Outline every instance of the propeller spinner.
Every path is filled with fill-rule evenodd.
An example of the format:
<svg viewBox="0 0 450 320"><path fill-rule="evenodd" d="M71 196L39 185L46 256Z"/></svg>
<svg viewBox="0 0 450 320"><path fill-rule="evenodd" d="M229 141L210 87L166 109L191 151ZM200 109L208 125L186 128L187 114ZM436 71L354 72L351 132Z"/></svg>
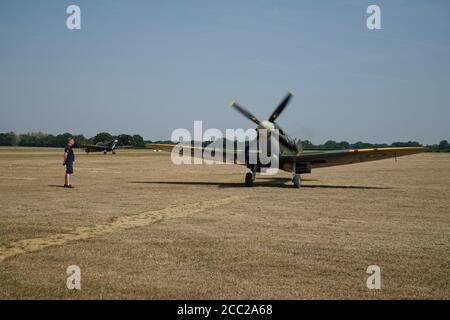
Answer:
<svg viewBox="0 0 450 320"><path fill-rule="evenodd" d="M270 116L269 119L261 122L250 112L243 107L238 104L234 101L231 103L231 107L233 107L247 118L253 122L258 126L257 130L260 129L265 129L270 131L275 129L279 129L279 142L288 149L293 152L297 153L299 150L298 146L288 141L283 131L275 122L275 121L283 111L286 107L293 95L293 93L289 92L286 96L280 103Z"/></svg>

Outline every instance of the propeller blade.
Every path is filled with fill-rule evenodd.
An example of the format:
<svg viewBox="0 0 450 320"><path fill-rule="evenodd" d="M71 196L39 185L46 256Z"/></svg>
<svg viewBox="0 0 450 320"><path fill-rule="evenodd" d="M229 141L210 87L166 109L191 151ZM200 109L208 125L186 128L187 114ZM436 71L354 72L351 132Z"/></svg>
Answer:
<svg viewBox="0 0 450 320"><path fill-rule="evenodd" d="M237 104L237 103L233 101L230 106L233 107L246 117L256 124L259 125L260 125L261 122L251 113L241 106Z"/></svg>
<svg viewBox="0 0 450 320"><path fill-rule="evenodd" d="M298 152L298 147L285 139L283 135L282 137L280 134L279 138L279 142L292 151L297 152Z"/></svg>
<svg viewBox="0 0 450 320"><path fill-rule="evenodd" d="M279 126L279 124L274 121L273 122L273 123L279 131L281 135L285 135L285 133L283 129Z"/></svg>
<svg viewBox="0 0 450 320"><path fill-rule="evenodd" d="M275 121L279 116L285 108L289 102L289 101L293 95L293 93L289 92L288 93L286 96L280 103L269 118L268 120L271 122Z"/></svg>

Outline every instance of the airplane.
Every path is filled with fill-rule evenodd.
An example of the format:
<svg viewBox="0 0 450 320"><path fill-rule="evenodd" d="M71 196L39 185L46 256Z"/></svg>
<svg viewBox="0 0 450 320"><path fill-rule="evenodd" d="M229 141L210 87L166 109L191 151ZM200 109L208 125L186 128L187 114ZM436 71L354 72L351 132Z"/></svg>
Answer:
<svg viewBox="0 0 450 320"><path fill-rule="evenodd" d="M89 154L91 152L102 152L106 155L108 152L112 152L112 154L116 154L115 150L125 148L130 148L133 146L117 146L118 140L112 140L110 141L98 142L94 145L84 145L81 147L85 148L85 152Z"/></svg>
<svg viewBox="0 0 450 320"><path fill-rule="evenodd" d="M312 169L357 163L399 157L429 151L423 147L399 147L356 149L316 151L304 151L300 140L295 140L289 137L276 122L277 119L286 107L293 96L293 93L289 92L279 104L267 120L261 121L256 118L252 113L234 101L229 105L257 125L256 130L258 134L261 132L268 134L278 128L279 148L279 159L278 161L279 169L292 173L292 180L294 188L300 188L301 184L301 179L300 174L310 174ZM245 186L252 187L256 178L256 173L261 171L265 166L258 160L258 164L249 164L249 148L246 146L244 151L234 151L234 159L237 159L237 153L244 152L245 163L234 163L246 165L250 171L245 174ZM171 151L177 144L149 144L147 147L160 150ZM192 156L194 155L194 147L190 147ZM206 149L202 147L202 152Z"/></svg>

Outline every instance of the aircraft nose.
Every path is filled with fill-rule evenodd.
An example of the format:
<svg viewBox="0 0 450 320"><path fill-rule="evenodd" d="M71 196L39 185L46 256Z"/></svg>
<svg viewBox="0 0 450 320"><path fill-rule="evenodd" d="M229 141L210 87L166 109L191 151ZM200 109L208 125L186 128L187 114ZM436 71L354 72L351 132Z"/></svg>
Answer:
<svg viewBox="0 0 450 320"><path fill-rule="evenodd" d="M260 125L257 127L260 129L272 130L276 128L275 127L273 123L269 121L265 120L267 121L262 121Z"/></svg>

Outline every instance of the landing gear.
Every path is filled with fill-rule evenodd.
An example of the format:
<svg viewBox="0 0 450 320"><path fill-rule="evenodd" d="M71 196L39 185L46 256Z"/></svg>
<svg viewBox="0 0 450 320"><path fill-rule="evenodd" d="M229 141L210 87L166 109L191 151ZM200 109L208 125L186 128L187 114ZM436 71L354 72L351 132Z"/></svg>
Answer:
<svg viewBox="0 0 450 320"><path fill-rule="evenodd" d="M301 184L301 182L300 175L298 174L294 174L293 178L292 179L293 184L294 188L300 188Z"/></svg>
<svg viewBox="0 0 450 320"><path fill-rule="evenodd" d="M114 151L112 151L112 154L115 155L117 153Z"/></svg>
<svg viewBox="0 0 450 320"><path fill-rule="evenodd" d="M105 156L107 153L107 151L102 152L104 153Z"/></svg>
<svg viewBox="0 0 450 320"><path fill-rule="evenodd" d="M297 165L295 157L294 156L292 163L292 172L293 176L292 180L294 188L300 188L301 184L301 181L300 176L297 172Z"/></svg>
<svg viewBox="0 0 450 320"><path fill-rule="evenodd" d="M245 177L245 185L246 187L250 187L253 186L253 176L251 172L248 172Z"/></svg>
<svg viewBox="0 0 450 320"><path fill-rule="evenodd" d="M245 186L248 187L253 187L256 176L257 166L252 166L254 167L251 167L252 172L247 172L245 176ZM296 173L296 164L293 164L293 175L292 177L293 187L297 189L301 187L301 179L300 174Z"/></svg>
<svg viewBox="0 0 450 320"><path fill-rule="evenodd" d="M254 185L253 184L255 180L256 176L257 167L256 165L252 165L254 166L250 169L253 171L247 173L245 177L245 185L246 187L250 187Z"/></svg>

